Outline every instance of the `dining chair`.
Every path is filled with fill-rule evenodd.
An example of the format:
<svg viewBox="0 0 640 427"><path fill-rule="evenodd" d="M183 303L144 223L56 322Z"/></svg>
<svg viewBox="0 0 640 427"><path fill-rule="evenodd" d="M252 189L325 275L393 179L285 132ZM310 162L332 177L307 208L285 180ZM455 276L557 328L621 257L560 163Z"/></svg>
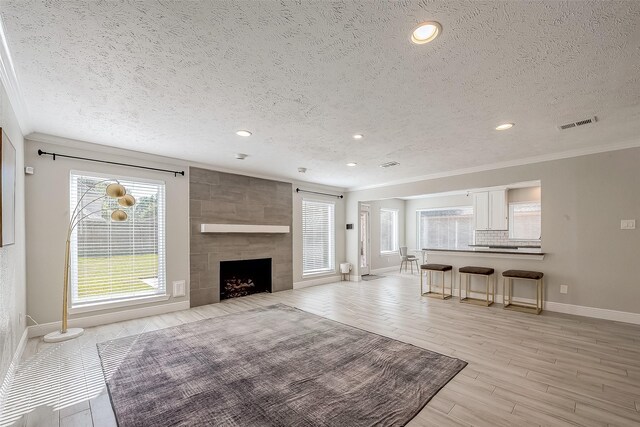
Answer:
<svg viewBox="0 0 640 427"><path fill-rule="evenodd" d="M418 258L414 255L408 255L408 249L405 245L405 247L399 247L399 252L401 259L400 272L402 272L403 264L407 272L407 264L411 265L411 272L413 275L413 264L415 261L417 271L419 271Z"/></svg>

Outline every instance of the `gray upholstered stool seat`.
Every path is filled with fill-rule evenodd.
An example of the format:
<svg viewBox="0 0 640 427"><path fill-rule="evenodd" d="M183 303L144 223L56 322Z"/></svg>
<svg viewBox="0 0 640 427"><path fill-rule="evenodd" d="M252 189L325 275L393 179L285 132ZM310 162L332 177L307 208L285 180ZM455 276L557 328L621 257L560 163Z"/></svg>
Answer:
<svg viewBox="0 0 640 427"><path fill-rule="evenodd" d="M495 300L495 278L494 274L495 270L493 268L472 266L465 266L458 269L459 285L459 298L460 302L469 303L478 305L489 306L493 304ZM484 289L485 298L478 298L471 296L474 294L479 292L472 292L471 285L471 276L480 276L484 278L485 290ZM464 280L465 295L463 299L463 277Z"/></svg>
<svg viewBox="0 0 640 427"><path fill-rule="evenodd" d="M543 278L544 274L542 272L523 270L507 270L502 273L503 279L503 288L504 308L528 312L538 314L542 311L544 296L544 289ZM536 303L534 304L517 301L513 300L513 279L528 280L535 282L536 292Z"/></svg>
<svg viewBox="0 0 640 427"><path fill-rule="evenodd" d="M459 273L466 273L480 275L493 275L495 270L493 268L481 267L470 266L466 266L458 269Z"/></svg>
<svg viewBox="0 0 640 427"><path fill-rule="evenodd" d="M425 270L440 271L442 272L452 270L453 267L451 265L437 264L423 264L420 269Z"/></svg>
<svg viewBox="0 0 640 427"><path fill-rule="evenodd" d="M443 264L427 263L420 266L420 275L421 295L443 299L447 299L453 297L453 274L454 276L453 266ZM442 277L442 286L440 291L432 291L432 286L433 282L432 273L435 274L441 273ZM423 283L422 272L426 270L427 276L427 282L428 288L427 292L423 292ZM448 291L445 282L445 272L449 272L450 280Z"/></svg>
<svg viewBox="0 0 640 427"><path fill-rule="evenodd" d="M544 275L542 272L522 270L507 270L502 273L503 277L519 278L524 279L536 280L540 280Z"/></svg>

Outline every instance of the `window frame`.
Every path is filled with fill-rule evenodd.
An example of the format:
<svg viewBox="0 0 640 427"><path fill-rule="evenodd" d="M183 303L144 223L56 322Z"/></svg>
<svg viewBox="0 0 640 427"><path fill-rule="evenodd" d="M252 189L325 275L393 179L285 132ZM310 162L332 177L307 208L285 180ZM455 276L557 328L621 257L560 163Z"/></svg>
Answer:
<svg viewBox="0 0 640 427"><path fill-rule="evenodd" d="M399 252L399 210L391 208L380 208L379 213L379 223L380 239L379 252L381 256L395 255ZM394 232L393 241L394 248L389 250L382 250L382 240L383 242L382 234L383 230L382 225L382 217L383 213L392 213L394 221L393 222L394 227L393 234Z"/></svg>
<svg viewBox="0 0 640 427"><path fill-rule="evenodd" d="M475 228L474 223L475 213L473 205L464 205L462 206L450 206L431 208L422 208L416 209L416 242L419 249L423 249L426 248L424 244L421 240L421 225L420 216L421 212L432 211L440 211L460 209L469 209L471 212L471 229L472 235L469 244L475 244ZM452 247L447 249L453 249Z"/></svg>
<svg viewBox="0 0 640 427"><path fill-rule="evenodd" d="M166 202L166 181L121 175L87 171L69 170L68 204L70 216L75 206L71 206L73 182L74 176L117 180L121 182L131 181L135 183L156 185L160 187L162 201L161 206L163 211L158 210L156 222L158 230L157 234L158 244L158 279L161 286L161 291L150 294L125 296L100 300L93 300L82 302L74 301L74 290L77 285L77 240L78 226L73 231L70 241L70 259L68 309L70 314L130 306L168 300L171 296L168 287L166 260L167 251Z"/></svg>
<svg viewBox="0 0 640 427"><path fill-rule="evenodd" d="M301 202L301 220L302 230L301 234L302 244L302 277L309 277L327 275L336 273L336 220L336 202L314 198L303 198ZM332 216L328 232L329 249L328 252L329 265L327 268L310 270L305 270L305 244L304 242L305 236L304 232L305 210L304 204L308 202L324 204L331 207L331 212Z"/></svg>
<svg viewBox="0 0 640 427"><path fill-rule="evenodd" d="M537 242L541 242L542 224L542 204L540 200L534 200L530 201L525 201L509 202L507 207L508 209L508 239L516 241ZM512 233L515 231L515 227L513 226L513 222L515 218L513 211L512 206L517 205L525 205L528 204L537 204L540 208L540 238L530 238L514 237Z"/></svg>

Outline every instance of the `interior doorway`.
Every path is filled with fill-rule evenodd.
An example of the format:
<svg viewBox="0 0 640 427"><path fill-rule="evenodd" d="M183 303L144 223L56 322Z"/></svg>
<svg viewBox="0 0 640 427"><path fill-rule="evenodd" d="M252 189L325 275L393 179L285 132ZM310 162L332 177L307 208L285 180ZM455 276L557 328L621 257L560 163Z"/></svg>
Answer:
<svg viewBox="0 0 640 427"><path fill-rule="evenodd" d="M361 205L360 212L360 243L359 247L360 259L360 263L359 270L361 275L366 275L370 274L370 205Z"/></svg>

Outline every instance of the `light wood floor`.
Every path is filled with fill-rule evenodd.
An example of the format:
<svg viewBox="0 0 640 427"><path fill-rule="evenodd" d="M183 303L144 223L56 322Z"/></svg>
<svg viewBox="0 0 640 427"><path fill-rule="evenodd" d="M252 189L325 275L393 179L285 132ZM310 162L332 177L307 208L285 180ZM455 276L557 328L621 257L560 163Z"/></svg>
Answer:
<svg viewBox="0 0 640 427"><path fill-rule="evenodd" d="M40 339L29 340L1 425L56 426L116 426L106 391L95 344L102 341L276 303L284 303L338 321L468 361L469 365L439 392L409 425L414 426L445 426L454 425L509 426L547 425L623 426L640 425L640 326L544 312L539 316L507 311L498 306L488 308L462 304L455 300L442 301L419 296L418 276L393 275L377 280L362 282L344 282L270 294L260 294L184 311L87 329L85 335L76 340L61 344L46 344Z"/></svg>

